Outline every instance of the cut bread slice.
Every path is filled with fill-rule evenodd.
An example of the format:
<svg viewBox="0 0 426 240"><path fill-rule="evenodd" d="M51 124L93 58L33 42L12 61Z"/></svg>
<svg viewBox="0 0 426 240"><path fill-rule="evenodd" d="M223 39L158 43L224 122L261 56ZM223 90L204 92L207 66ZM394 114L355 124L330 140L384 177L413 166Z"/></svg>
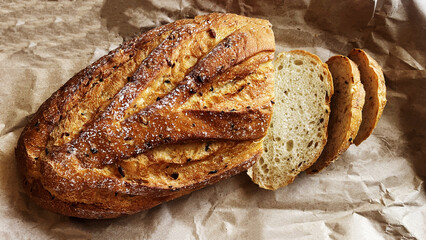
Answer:
<svg viewBox="0 0 426 240"><path fill-rule="evenodd" d="M331 99L331 110L328 128L328 140L319 158L307 171L309 173L315 173L320 171L338 158L339 155L348 149L353 140L356 136L362 120L362 110L365 99L365 92L362 84L360 80L360 74L357 65L348 58L340 55L330 58L327 62L328 66L333 78L333 83L335 92Z"/></svg>
<svg viewBox="0 0 426 240"><path fill-rule="evenodd" d="M385 81L382 69L376 61L364 51L360 49L354 49L348 54L349 58L357 64L359 69L362 83L366 92L365 103L362 113L362 122L356 138L355 137L354 143L358 145L371 135L381 116L386 103L386 90Z"/></svg>
<svg viewBox="0 0 426 240"><path fill-rule="evenodd" d="M318 158L327 140L327 128L330 110L330 99L333 93L332 78L327 66L317 56L301 50L280 53L274 63L275 71L275 105L272 123L264 142L264 154L248 172L253 182L266 189L275 190L292 182L298 174L311 166Z"/></svg>

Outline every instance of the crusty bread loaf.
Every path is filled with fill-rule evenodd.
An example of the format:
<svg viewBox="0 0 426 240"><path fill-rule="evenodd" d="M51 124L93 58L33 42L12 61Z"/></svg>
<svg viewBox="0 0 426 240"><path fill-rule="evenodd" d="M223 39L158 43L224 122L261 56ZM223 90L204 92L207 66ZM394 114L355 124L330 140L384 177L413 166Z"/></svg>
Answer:
<svg viewBox="0 0 426 240"><path fill-rule="evenodd" d="M154 29L127 42L75 75L48 99L34 115L20 137L16 151L17 162L24 177L24 186L30 198L43 207L62 214L83 218L111 218L140 211L189 193L195 190L246 170L258 159L263 149L262 143L272 117L274 36L269 21L230 14L211 14L193 19L182 20Z"/></svg>
<svg viewBox="0 0 426 240"><path fill-rule="evenodd" d="M348 57L357 64L359 69L362 83L366 92L365 103L362 113L362 122L356 138L355 137L354 143L358 145L370 136L377 124L381 116L386 103L386 88L385 81L382 69L376 61L364 51L361 49L354 49L349 53Z"/></svg>
<svg viewBox="0 0 426 240"><path fill-rule="evenodd" d="M365 92L360 80L360 74L357 65L348 58L340 55L330 58L327 62L328 66L333 78L334 93L331 99L331 110L328 128L328 140L320 156L317 160L307 171L309 173L315 173L320 171L338 158L339 155L348 149L353 140L356 136L362 120L362 110L365 98Z"/></svg>
<svg viewBox="0 0 426 240"><path fill-rule="evenodd" d="M256 184L263 188L274 190L291 183L298 174L312 165L318 158L327 140L327 128L330 110L330 98L333 93L332 78L327 66L317 56L305 51L298 50L279 54L274 63L275 69L275 103L273 121L264 142L264 154L254 166L248 170L248 174Z"/></svg>

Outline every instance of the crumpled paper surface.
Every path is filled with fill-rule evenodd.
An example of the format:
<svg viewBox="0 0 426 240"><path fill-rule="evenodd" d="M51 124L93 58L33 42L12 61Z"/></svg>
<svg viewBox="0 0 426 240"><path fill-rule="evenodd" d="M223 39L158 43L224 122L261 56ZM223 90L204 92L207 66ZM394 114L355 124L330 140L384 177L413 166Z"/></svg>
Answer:
<svg viewBox="0 0 426 240"><path fill-rule="evenodd" d="M206 0L164 1L111 0L101 1L13 1L0 2L0 239L253 239L426 239L426 197L424 183L426 176L426 2L422 0L365 0L343 1L325 0L279 1L268 0L262 1L235 0L219 1ZM293 184L274 192L260 189L244 173L181 198L137 214L112 220L84 220L65 217L43 210L29 200L22 189L14 157L14 150L18 137L29 118L50 95L78 71L138 32L185 17L214 12L228 12L269 19L273 25L277 44L277 52L294 49L304 49L319 55L323 61L336 54L347 54L353 47L361 47L373 56L383 67L386 79L388 104L373 135L358 147L353 146L326 170L316 175L301 174Z"/></svg>

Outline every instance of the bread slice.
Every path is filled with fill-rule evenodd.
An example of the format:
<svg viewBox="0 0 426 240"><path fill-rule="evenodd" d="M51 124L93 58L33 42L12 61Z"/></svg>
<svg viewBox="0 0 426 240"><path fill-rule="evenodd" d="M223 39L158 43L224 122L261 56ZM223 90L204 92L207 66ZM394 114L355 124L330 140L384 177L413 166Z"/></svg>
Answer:
<svg viewBox="0 0 426 240"><path fill-rule="evenodd" d="M309 173L315 173L320 171L338 158L341 153L347 150L355 138L361 123L362 117L362 110L365 99L365 92L362 84L360 80L360 74L357 65L348 58L340 55L330 58L327 62L328 66L333 78L333 83L335 92L331 99L331 110L328 128L328 141L318 160L306 171Z"/></svg>
<svg viewBox="0 0 426 240"><path fill-rule="evenodd" d="M232 14L215 13L190 19L177 21L147 32L123 44L77 74L56 92L42 105L22 132L16 151L17 162L24 179L24 187L30 198L43 207L65 215L83 218L112 218L150 208L247 170L260 156L263 150L263 140L272 117L273 83L273 63L275 44L271 24L266 20L245 17Z"/></svg>
<svg viewBox="0 0 426 240"><path fill-rule="evenodd" d="M366 92L365 103L362 113L362 122L356 138L355 137L354 143L358 145L371 135L381 116L386 103L386 88L385 81L382 69L376 61L364 51L361 49L354 49L349 53L348 57L357 64L359 69L362 83Z"/></svg>
<svg viewBox="0 0 426 240"><path fill-rule="evenodd" d="M264 154L254 166L248 170L248 174L256 184L265 189L275 190L292 182L298 174L312 165L318 158L327 140L327 128L330 110L330 99L333 93L332 78L327 66L317 56L301 50L280 53L274 63L275 69L275 105L272 123L264 142Z"/></svg>

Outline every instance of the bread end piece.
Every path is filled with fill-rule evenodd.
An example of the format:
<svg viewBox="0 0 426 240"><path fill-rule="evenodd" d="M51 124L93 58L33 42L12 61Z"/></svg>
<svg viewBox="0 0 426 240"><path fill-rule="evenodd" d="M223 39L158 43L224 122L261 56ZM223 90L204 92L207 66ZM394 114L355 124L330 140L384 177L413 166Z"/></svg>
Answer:
<svg viewBox="0 0 426 240"><path fill-rule="evenodd" d="M275 190L291 183L299 173L310 167L318 159L327 140L327 128L330 110L330 99L334 92L331 75L326 64L321 61L318 56L301 50L280 53L274 62L275 72L275 103L273 119L264 142L264 153L257 163L247 171L253 182L266 189Z"/></svg>
<svg viewBox="0 0 426 240"><path fill-rule="evenodd" d="M366 92L365 103L362 114L362 122L356 138L355 138L354 142L357 146L371 135L381 116L387 101L386 98L386 88L385 81L382 69L376 61L364 51L361 49L353 49L348 55L349 58L357 64L359 69L362 83Z"/></svg>
<svg viewBox="0 0 426 240"><path fill-rule="evenodd" d="M323 151L318 159L306 172L311 174L319 172L337 159L340 154L347 150L357 135L362 119L362 110L365 99L365 92L362 84L360 80L360 74L357 65L347 57L340 55L330 58L327 62L328 66L333 78L333 83L335 92L331 99L331 110L328 128L328 140Z"/></svg>

